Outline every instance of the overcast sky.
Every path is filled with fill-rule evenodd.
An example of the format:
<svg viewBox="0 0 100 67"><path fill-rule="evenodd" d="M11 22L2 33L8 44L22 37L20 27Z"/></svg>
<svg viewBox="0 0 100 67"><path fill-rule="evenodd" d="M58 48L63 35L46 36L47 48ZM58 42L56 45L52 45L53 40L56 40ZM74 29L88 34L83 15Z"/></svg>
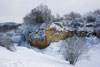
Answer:
<svg viewBox="0 0 100 67"><path fill-rule="evenodd" d="M72 11L77 12L83 14L87 12L92 11L96 9L100 9L100 0L0 0L0 22L18 22L20 23L24 21L22 20L25 15L31 11L31 9L35 8L37 6L42 3L48 5L48 7L52 10L53 14L60 13L58 14L62 15L66 13L68 13Z"/></svg>

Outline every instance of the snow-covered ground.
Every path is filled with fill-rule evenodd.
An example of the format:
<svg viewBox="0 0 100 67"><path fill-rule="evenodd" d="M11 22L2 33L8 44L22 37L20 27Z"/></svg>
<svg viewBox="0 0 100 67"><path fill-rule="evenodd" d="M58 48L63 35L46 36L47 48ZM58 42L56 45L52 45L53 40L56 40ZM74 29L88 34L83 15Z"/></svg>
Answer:
<svg viewBox="0 0 100 67"><path fill-rule="evenodd" d="M79 60L75 66L74 65L70 65L67 61L66 62L60 53L59 51L60 49L61 41L52 43L51 44L48 48L41 50L36 49L38 50L34 49L36 48L31 49L25 48L27 47L23 47L19 46L21 47L16 46L16 49L18 49L14 52L12 52L6 49L7 48L0 47L0 67L100 67L100 40L95 37L89 37L91 38L87 38L88 42L89 42L88 44L92 43L92 44L96 45L97 43L97 46L91 48L85 58L84 56L80 61Z"/></svg>
<svg viewBox="0 0 100 67"><path fill-rule="evenodd" d="M72 66L68 64L69 63L65 61L55 57L50 56L40 53L37 52L31 49L29 49L25 47L17 47L16 46L17 50L18 51L14 52L9 51L2 47L0 47L0 67L67 67L65 66L69 67L73 67Z"/></svg>
<svg viewBox="0 0 100 67"><path fill-rule="evenodd" d="M84 58L78 62L77 63L76 65L78 65L78 67L100 67L100 46L99 48L90 50L89 53L89 57L88 57L84 59Z"/></svg>

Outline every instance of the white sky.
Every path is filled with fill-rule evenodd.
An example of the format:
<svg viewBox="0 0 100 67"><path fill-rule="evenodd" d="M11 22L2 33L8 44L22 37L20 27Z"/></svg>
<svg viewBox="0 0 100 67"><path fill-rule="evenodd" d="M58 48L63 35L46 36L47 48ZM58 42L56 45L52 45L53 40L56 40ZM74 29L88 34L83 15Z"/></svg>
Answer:
<svg viewBox="0 0 100 67"><path fill-rule="evenodd" d="M16 22L20 23L24 20L22 20L25 15L31 11L31 9L32 9L42 3L48 5L48 7L52 10L53 14L60 13L58 14L62 15L66 13L68 13L72 11L77 12L82 14L87 12L92 11L96 9L100 9L100 0L0 0L0 22L8 22L6 21L11 22Z"/></svg>

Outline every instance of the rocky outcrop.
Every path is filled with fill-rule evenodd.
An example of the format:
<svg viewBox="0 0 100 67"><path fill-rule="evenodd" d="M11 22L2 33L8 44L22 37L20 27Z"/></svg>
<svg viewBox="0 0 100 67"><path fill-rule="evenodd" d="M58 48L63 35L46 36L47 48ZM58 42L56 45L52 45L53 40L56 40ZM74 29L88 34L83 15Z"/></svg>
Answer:
<svg viewBox="0 0 100 67"><path fill-rule="evenodd" d="M68 26L65 26L61 23L53 23L49 25L48 24L47 28L43 29L45 28L41 28L37 31L33 33L32 34L30 37L30 42L31 46L35 46L35 47L39 48L43 49L41 48L47 48L45 47L50 46L48 45L52 42L59 42L57 41L62 40L69 37L76 36L83 37L87 37L91 35L96 35L94 36L100 37L100 29L99 27L97 31L96 27L94 31L94 27L93 29L91 28L90 27L90 26L85 28L83 27L84 26L80 27L80 31L79 29Z"/></svg>
<svg viewBox="0 0 100 67"><path fill-rule="evenodd" d="M48 46L47 41L45 34L45 30L44 29L40 29L30 35L30 42L31 46L34 46L40 48L44 48Z"/></svg>

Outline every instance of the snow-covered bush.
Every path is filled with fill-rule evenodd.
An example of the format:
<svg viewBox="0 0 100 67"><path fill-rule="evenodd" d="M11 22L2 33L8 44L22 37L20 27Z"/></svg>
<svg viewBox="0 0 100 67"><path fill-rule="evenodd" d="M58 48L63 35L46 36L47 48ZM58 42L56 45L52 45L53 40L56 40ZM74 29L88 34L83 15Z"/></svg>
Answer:
<svg viewBox="0 0 100 67"><path fill-rule="evenodd" d="M11 37L8 36L4 34L0 34L0 46L4 47L11 51L15 51L16 50L11 40Z"/></svg>
<svg viewBox="0 0 100 67"><path fill-rule="evenodd" d="M18 46L23 40L22 41L22 36L19 34L14 34L11 38L13 43L17 43Z"/></svg>
<svg viewBox="0 0 100 67"><path fill-rule="evenodd" d="M87 15L86 19L88 23L89 22L95 22L96 21L96 17L92 15Z"/></svg>
<svg viewBox="0 0 100 67"><path fill-rule="evenodd" d="M79 15L81 14L77 14L73 13L65 15L64 24L66 27L70 27L75 29L78 33L78 31L83 31L93 34L91 33L95 33L96 29L98 29L99 28L100 30L99 26L100 28L100 10L95 10L97 11L87 13L87 14L80 16ZM71 19L72 18L74 19Z"/></svg>
<svg viewBox="0 0 100 67"><path fill-rule="evenodd" d="M19 29L18 33L21 35L21 39L24 41L30 42L29 41L29 35L33 32L34 32L38 29L40 28L40 24L34 25L27 25L23 24Z"/></svg>
<svg viewBox="0 0 100 67"><path fill-rule="evenodd" d="M84 43L86 43L85 39L86 41L85 37L80 37L74 36L72 37L71 37L63 41L62 48L63 49L62 52L66 60L70 62L68 63L75 65L76 62L81 58L82 54L86 53L86 52L88 49L87 50L88 46Z"/></svg>

